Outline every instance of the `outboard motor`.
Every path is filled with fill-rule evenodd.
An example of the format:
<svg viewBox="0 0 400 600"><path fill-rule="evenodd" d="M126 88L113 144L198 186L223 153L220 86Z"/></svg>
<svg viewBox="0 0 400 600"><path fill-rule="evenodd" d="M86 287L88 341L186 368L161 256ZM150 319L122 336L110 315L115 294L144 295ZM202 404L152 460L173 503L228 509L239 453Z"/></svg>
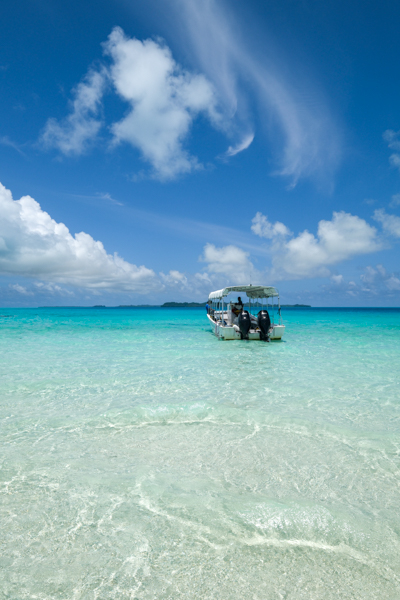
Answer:
<svg viewBox="0 0 400 600"><path fill-rule="evenodd" d="M248 339L248 335L251 325L251 321L250 316L248 311L244 310L240 313L239 312L238 320L238 324L240 331L241 335L241 339Z"/></svg>
<svg viewBox="0 0 400 600"><path fill-rule="evenodd" d="M260 310L257 316L257 320L260 331L260 339L264 341L270 341L269 336L269 332L271 325L270 317L267 310Z"/></svg>

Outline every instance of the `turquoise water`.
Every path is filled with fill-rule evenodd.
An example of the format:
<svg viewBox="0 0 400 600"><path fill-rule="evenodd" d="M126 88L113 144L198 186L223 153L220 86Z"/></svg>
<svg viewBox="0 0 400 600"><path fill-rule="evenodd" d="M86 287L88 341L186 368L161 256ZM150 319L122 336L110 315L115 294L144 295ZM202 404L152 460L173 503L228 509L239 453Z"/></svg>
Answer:
<svg viewBox="0 0 400 600"><path fill-rule="evenodd" d="M284 310L286 329L284 342L219 341L209 332L204 309L0 309L1 441L0 466L0 597L14 600L177 599L299 600L326 599L400 599L400 310Z"/></svg>

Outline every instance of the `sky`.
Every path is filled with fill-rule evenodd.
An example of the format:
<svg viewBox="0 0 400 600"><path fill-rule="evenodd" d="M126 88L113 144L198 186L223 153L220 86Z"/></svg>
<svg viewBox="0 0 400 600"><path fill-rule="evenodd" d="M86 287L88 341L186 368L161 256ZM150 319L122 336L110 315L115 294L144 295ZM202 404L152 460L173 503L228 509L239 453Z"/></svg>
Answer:
<svg viewBox="0 0 400 600"><path fill-rule="evenodd" d="M108 0L17 0L0 5L0 305L4 307L158 304L168 301L205 301L211 291L229 285L253 283L277 286L284 304L305 303L314 306L400 306L400 4L392 1L338 0Z"/></svg>

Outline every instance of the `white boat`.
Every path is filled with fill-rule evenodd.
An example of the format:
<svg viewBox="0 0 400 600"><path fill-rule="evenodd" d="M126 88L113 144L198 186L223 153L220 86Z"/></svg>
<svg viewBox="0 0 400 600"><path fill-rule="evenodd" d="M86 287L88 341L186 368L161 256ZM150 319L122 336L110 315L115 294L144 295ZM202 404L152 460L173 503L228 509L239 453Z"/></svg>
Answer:
<svg viewBox="0 0 400 600"><path fill-rule="evenodd" d="M278 289L270 286L244 285L242 286L230 286L210 293L208 301L208 309L207 316L213 332L219 339L228 340L238 340L243 339L268 341L273 340L282 340L285 328L282 322ZM230 294L239 294L244 292L248 297L247 310L244 305L226 298ZM273 304L276 297L278 304Z"/></svg>

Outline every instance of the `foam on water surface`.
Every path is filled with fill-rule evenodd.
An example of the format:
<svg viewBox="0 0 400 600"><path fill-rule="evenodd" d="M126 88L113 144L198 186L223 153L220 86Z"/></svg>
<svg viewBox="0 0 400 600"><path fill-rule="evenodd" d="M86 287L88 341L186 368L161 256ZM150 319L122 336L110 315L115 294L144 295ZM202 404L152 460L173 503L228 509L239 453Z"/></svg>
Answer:
<svg viewBox="0 0 400 600"><path fill-rule="evenodd" d="M284 343L219 342L209 331L204 310L158 309L1 309L0 325L1 425L0 506L1 514L0 594L9 599L227 599L396 599L400 598L399 432L400 310L286 310Z"/></svg>

